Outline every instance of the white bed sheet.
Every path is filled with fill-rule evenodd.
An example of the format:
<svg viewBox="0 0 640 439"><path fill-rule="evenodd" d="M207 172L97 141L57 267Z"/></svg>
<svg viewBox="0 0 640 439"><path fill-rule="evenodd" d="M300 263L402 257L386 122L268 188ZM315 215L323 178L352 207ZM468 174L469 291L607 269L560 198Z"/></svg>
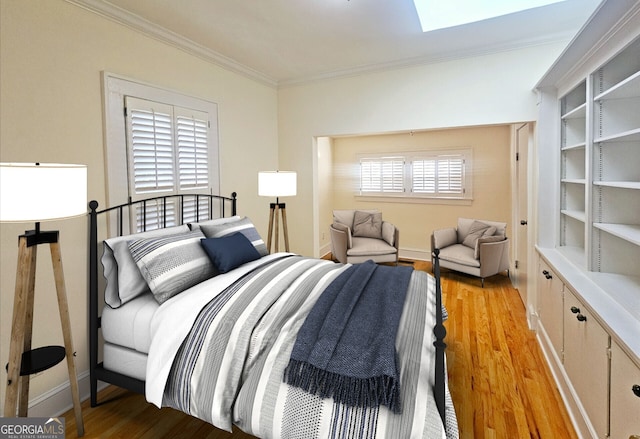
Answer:
<svg viewBox="0 0 640 439"><path fill-rule="evenodd" d="M159 305L150 292L138 297L115 309L105 306L103 310L101 322L102 332L105 342L115 345L118 345L141 353L148 354L151 343L151 321Z"/></svg>

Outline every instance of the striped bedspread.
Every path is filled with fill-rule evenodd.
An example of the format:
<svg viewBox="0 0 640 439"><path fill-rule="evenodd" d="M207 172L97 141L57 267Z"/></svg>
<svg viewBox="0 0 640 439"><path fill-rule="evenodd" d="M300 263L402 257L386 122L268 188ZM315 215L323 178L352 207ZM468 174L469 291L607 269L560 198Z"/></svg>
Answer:
<svg viewBox="0 0 640 439"><path fill-rule="evenodd" d="M432 393L435 361L433 327L435 323L435 281L427 273L416 271L412 273L396 341L401 388L401 413L395 414L383 406L372 408L349 407L308 393L284 383L283 378L297 334L307 315L322 292L348 265L280 253L265 257L202 283L164 303L157 311L152 323L153 338L148 360L146 387L147 399L158 406L172 406L230 432L233 423L246 432L261 438L458 438L455 414L447 391L447 423L442 425Z"/></svg>

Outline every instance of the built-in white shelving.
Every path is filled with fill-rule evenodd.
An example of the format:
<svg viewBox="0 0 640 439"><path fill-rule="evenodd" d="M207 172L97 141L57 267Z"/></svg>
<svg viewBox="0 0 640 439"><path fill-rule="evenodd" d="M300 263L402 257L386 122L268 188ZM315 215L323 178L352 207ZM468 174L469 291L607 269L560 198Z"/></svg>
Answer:
<svg viewBox="0 0 640 439"><path fill-rule="evenodd" d="M538 148L537 251L540 256L539 273L536 279L536 309L531 320L537 327L539 341L553 371L579 437L640 437L639 396L628 389L640 386L640 195L640 0L604 0L598 10L536 86L539 93Z"/></svg>

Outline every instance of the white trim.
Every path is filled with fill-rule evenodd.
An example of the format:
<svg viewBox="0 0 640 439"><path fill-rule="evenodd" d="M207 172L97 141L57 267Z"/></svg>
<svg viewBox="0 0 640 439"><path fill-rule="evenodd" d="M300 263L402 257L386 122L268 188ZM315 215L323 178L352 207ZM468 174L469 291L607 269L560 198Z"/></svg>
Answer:
<svg viewBox="0 0 640 439"><path fill-rule="evenodd" d="M413 248L405 248L401 247L399 250L399 259L407 259L423 261L431 261L431 254L430 250L419 249Z"/></svg>
<svg viewBox="0 0 640 439"><path fill-rule="evenodd" d="M169 45L231 71L237 73L261 83L273 87L277 87L277 81L273 78L247 66L241 64L232 59L199 44L183 36L162 27L130 12L105 1L97 0L65 0L68 2L89 11Z"/></svg>
<svg viewBox="0 0 640 439"><path fill-rule="evenodd" d="M70 388L70 383L67 379L65 382L30 400L29 403L28 413L30 417L57 417L62 415L74 407ZM90 374L88 370L78 374L78 380L80 400L84 401L90 397ZM106 388L109 384L98 382L98 391Z"/></svg>
<svg viewBox="0 0 640 439"><path fill-rule="evenodd" d="M167 44L212 63L271 87L280 88L304 85L328 80L358 76L370 73L388 71L411 67L430 65L443 62L493 54L567 41L572 36L574 32L563 32L531 38L525 41L501 43L489 46L481 50L464 50L452 51L444 55L421 56L395 61L385 62L336 70L331 72L284 80L278 80L199 44L153 23L114 5L100 0L65 0L70 3Z"/></svg>
<svg viewBox="0 0 640 439"><path fill-rule="evenodd" d="M218 107L216 103L130 78L102 71L102 79L104 110L104 135L106 168L105 173L106 180L105 184L107 191L106 197L107 205L114 205L127 202L129 194L127 184L128 178L126 120L123 109L125 96L131 96L139 98L202 111L209 114L209 120L211 124L209 141L212 148L210 158L210 174L209 186L214 194L218 194L220 189L219 137L218 120Z"/></svg>

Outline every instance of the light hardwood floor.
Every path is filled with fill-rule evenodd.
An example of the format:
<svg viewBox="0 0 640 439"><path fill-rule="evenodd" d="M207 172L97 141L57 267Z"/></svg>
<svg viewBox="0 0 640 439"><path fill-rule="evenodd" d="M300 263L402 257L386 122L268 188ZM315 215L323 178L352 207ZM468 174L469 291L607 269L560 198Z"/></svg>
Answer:
<svg viewBox="0 0 640 439"><path fill-rule="evenodd" d="M461 438L529 438L570 439L576 436L534 335L526 326L524 307L517 292L512 286L506 275L493 276L485 281L485 289L481 288L479 279L443 270L443 299L449 313L447 324L447 360L450 389L458 417ZM144 397L109 386L99 394L99 400L103 403L96 408L90 408L87 400L82 404L86 438L173 438L248 439L253 437L238 431L231 433L219 430L204 422L170 409L159 409L145 402ZM66 413L67 439L76 439L74 414L70 412ZM413 268L430 271L430 263L416 262Z"/></svg>

